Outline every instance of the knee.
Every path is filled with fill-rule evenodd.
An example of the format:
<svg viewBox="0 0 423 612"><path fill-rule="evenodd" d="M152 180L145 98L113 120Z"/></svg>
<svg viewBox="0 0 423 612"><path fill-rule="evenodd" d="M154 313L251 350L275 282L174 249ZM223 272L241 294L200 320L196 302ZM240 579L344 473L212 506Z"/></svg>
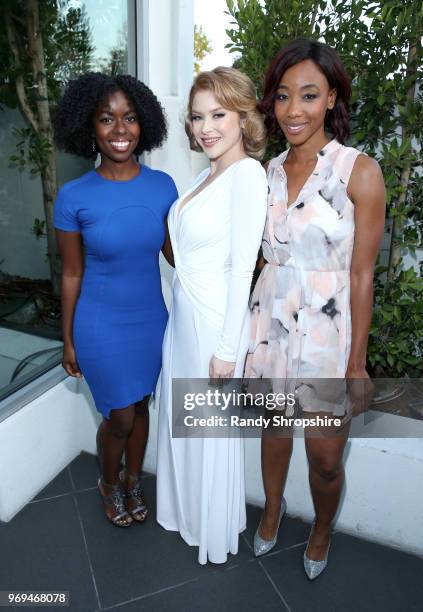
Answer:
<svg viewBox="0 0 423 612"><path fill-rule="evenodd" d="M310 463L310 469L315 473L322 479L328 482L331 482L335 480L341 475L343 474L343 464L338 462L334 462L327 458L320 458Z"/></svg>
<svg viewBox="0 0 423 612"><path fill-rule="evenodd" d="M112 411L109 419L105 423L106 430L112 435L117 438L122 440L127 438L131 431L133 427L133 413L129 414L113 414L114 411Z"/></svg>

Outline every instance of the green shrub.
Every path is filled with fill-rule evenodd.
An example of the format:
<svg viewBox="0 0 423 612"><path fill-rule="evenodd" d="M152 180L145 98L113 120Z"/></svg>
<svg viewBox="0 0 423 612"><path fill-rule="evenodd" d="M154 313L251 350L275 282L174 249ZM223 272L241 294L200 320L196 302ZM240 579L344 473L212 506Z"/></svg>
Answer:
<svg viewBox="0 0 423 612"><path fill-rule="evenodd" d="M421 271L403 269L403 257L409 253L414 254L423 247L423 198L421 189L423 124L422 65L423 7L420 0L301 0L227 0L228 10L233 19L233 27L228 30L230 51L240 55L235 62L236 66L250 76L256 84L258 95L262 94L263 78L268 63L286 42L299 37L316 38L336 48L352 78L353 90L351 109L353 136L350 143L377 159L383 170L387 192L387 216L391 236L386 266L377 266L375 277L375 305L368 346L368 368L373 372L378 365L390 377L405 375L423 376L423 329L422 320L423 282ZM267 158L275 156L285 145L281 137L269 142Z"/></svg>

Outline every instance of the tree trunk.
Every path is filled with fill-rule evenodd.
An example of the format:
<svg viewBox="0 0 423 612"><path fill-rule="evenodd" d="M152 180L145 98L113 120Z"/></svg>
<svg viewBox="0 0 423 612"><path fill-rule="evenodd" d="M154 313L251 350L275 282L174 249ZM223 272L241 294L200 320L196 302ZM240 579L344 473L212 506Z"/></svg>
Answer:
<svg viewBox="0 0 423 612"><path fill-rule="evenodd" d="M39 20L39 11L38 0L27 0L26 7L26 21L29 45L29 53L33 75L34 83L37 89L36 101L38 125L39 129L38 133L41 138L48 143L48 152L45 165L41 171L41 175L47 235L48 255L50 267L50 274L54 292L57 296L60 292L59 265L53 222L53 207L57 192L57 174L54 150L53 132L49 104L43 43Z"/></svg>
<svg viewBox="0 0 423 612"><path fill-rule="evenodd" d="M395 269L401 260L402 255L401 242L401 238L404 228L405 220L397 216L393 218L391 239L387 274L388 280L393 281L395 274ZM407 61L407 76L411 76L413 69L415 78L414 77L412 84L409 88L406 95L407 100L414 101L417 73L414 65L417 53L417 43L410 45ZM408 187L411 171L411 163L409 162L402 170L400 178L400 185L402 189L395 207L400 210L406 200ZM409 135L408 130L402 125L401 132L403 142Z"/></svg>
<svg viewBox="0 0 423 612"><path fill-rule="evenodd" d="M320 2L316 1L313 6L313 9L310 24L310 29L311 35L313 35L319 8L319 3Z"/></svg>
<svg viewBox="0 0 423 612"><path fill-rule="evenodd" d="M54 294L59 296L60 292L60 262L55 235L53 219L53 208L57 193L56 162L53 148L48 156L46 167L41 174L44 210L45 214L47 239L47 250L50 267L50 276Z"/></svg>

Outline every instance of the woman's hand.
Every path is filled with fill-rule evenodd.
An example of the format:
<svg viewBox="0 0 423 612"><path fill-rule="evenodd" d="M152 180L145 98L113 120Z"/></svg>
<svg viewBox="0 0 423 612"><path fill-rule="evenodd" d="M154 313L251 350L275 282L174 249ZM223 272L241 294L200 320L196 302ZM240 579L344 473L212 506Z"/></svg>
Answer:
<svg viewBox="0 0 423 612"><path fill-rule="evenodd" d="M68 375L75 377L81 378L82 374L78 365L76 358L75 350L73 345L69 344L64 344L62 366Z"/></svg>
<svg viewBox="0 0 423 612"><path fill-rule="evenodd" d="M224 379L228 379L232 378L234 373L235 367L235 362L230 362L222 360L213 355L210 361L209 370L209 375L211 380Z"/></svg>
<svg viewBox="0 0 423 612"><path fill-rule="evenodd" d="M364 366L354 366L350 364L348 364L347 369L345 376L346 379L368 379L370 378Z"/></svg>
<svg viewBox="0 0 423 612"><path fill-rule="evenodd" d="M364 366L354 366L349 363L346 373L348 396L352 405L352 414L355 416L368 410L370 406L373 396L374 386Z"/></svg>

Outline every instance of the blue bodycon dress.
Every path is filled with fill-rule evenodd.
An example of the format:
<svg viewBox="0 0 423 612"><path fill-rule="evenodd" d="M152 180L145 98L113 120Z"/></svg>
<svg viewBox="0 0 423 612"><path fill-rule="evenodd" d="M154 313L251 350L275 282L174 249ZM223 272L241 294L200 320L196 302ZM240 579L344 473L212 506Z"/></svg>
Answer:
<svg viewBox="0 0 423 612"><path fill-rule="evenodd" d="M165 238L164 223L170 206L177 198L176 186L170 176L142 165L137 176L127 181L116 181L105 179L93 169L78 179L65 184L59 191L54 210L54 224L57 229L81 233L85 251L85 269L79 298L76 306L73 325L73 336L78 364L89 386L99 412L108 417L111 409L124 408L154 391L161 366L162 341L167 319L167 312L162 294L159 266L159 253Z"/></svg>

